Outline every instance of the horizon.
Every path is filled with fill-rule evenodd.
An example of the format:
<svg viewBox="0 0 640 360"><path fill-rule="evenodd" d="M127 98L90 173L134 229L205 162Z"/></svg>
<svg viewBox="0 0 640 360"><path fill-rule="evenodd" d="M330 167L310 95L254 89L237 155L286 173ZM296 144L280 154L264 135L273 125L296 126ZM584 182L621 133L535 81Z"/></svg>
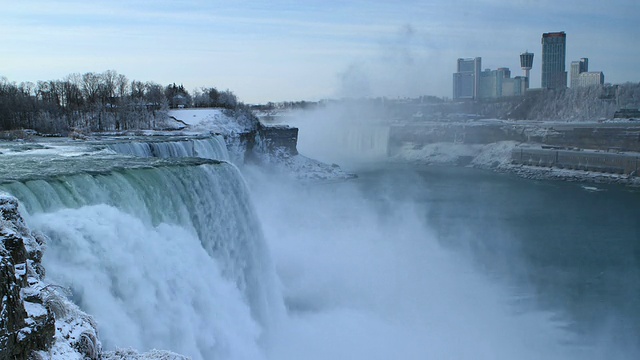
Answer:
<svg viewBox="0 0 640 360"><path fill-rule="evenodd" d="M640 48L629 46L628 40L640 36L635 20L640 13L640 3L622 0L605 4L593 1L557 4L550 0L538 1L462 0L437 3L411 0L398 4L352 0L345 2L293 1L279 0L266 4L254 0L228 3L192 0L177 5L170 1L100 2L87 3L71 0L53 3L40 1L5 4L0 23L2 56L0 75L14 82L62 79L67 74L115 70L132 80L151 81L164 85L182 83L189 92L202 87L232 90L242 102L251 104L349 97L379 97L398 98L428 96L452 98L452 78L458 58L482 57L482 69L508 67L514 77L521 74L519 55L526 51L535 53L530 87L540 87L542 33L563 31L567 34L566 70L570 70L570 62L589 57L590 71L603 71L606 83L640 82L640 68L635 63L640 56Z"/></svg>

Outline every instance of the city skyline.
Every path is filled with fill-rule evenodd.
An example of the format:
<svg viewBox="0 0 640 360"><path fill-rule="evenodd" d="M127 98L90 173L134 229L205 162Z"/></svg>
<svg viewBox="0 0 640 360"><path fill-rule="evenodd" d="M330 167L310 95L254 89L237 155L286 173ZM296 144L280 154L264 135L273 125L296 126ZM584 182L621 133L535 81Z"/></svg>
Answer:
<svg viewBox="0 0 640 360"><path fill-rule="evenodd" d="M549 0L531 1L466 0L435 2L409 0L398 4L376 1L353 0L344 2L294 1L278 0L267 3L255 1L226 2L188 0L177 5L169 1L97 2L62 1L54 3L37 0L26 2L5 2L0 17L0 75L14 82L60 79L71 73L98 72L113 69L133 79L163 84L182 83L189 91L207 85L232 90L245 102L312 100L349 96L381 96L398 97L428 95L452 97L451 74L456 71L455 59L482 56L484 68L502 68L519 69L519 54L526 51L536 54L529 87L540 87L540 35L545 32L563 31L567 33L567 61L588 57L595 68L607 74L607 82L640 81L640 72L633 59L640 57L640 48L629 46L628 41L640 36L635 20L640 13L640 3L622 0L605 3L584 0L579 7Z"/></svg>

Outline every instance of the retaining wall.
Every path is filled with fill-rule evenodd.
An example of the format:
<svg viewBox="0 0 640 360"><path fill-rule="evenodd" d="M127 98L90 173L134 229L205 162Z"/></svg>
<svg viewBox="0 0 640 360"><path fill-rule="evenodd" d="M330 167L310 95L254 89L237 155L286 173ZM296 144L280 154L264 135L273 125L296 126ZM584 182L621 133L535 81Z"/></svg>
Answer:
<svg viewBox="0 0 640 360"><path fill-rule="evenodd" d="M512 162L515 164L572 169L609 173L613 173L637 176L640 165L640 153L624 153L602 152L555 149L517 148L512 153Z"/></svg>

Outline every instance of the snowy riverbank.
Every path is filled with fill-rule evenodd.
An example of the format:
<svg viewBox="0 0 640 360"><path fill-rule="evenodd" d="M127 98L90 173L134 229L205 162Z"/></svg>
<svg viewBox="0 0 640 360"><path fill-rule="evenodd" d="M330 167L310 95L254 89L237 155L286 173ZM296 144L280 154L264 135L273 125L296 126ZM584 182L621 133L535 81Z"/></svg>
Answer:
<svg viewBox="0 0 640 360"><path fill-rule="evenodd" d="M468 166L502 172L513 173L525 178L540 180L558 180L576 182L601 183L612 183L636 186L640 186L640 177L634 176L588 171L513 164L512 159L512 152L523 144L513 141L503 141L484 145L474 144L436 143L419 146L406 142L396 153L391 156L392 161L408 162L435 165L447 165Z"/></svg>

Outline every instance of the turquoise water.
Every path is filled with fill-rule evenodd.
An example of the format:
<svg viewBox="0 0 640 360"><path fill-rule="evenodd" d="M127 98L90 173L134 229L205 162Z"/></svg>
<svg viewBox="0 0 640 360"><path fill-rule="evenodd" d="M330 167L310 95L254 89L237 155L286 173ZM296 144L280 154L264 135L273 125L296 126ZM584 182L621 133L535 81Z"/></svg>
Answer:
<svg viewBox="0 0 640 360"><path fill-rule="evenodd" d="M300 183L263 174L254 168L243 168L250 191L235 166L204 159L141 159L108 154L64 158L44 154L0 158L5 169L0 188L17 196L31 215L26 219L51 238L44 260L50 279L74 288L75 300L96 298L81 304L102 322L103 340L108 346L163 347L199 358L235 358L224 349L250 349L255 356L273 359L636 359L640 357L640 192L631 188L531 180L473 169L380 164L375 170L359 171L357 179L338 182ZM257 325L248 317L249 309L259 308L269 324L259 338ZM266 246L243 246L243 239L263 238ZM228 281L246 270L255 281ZM281 301L286 305L286 317L273 316ZM111 314L128 314L127 322L110 321ZM270 278L272 256L279 281L263 281ZM110 287L83 276L88 274L112 283ZM247 301L264 292L270 301ZM186 320L178 327L172 320L176 313ZM148 328L159 330L162 336L147 333ZM215 276L199 276L212 270Z"/></svg>
<svg viewBox="0 0 640 360"><path fill-rule="evenodd" d="M443 246L469 257L479 271L510 288L516 309L539 309L552 311L558 321L576 336L575 343L598 346L610 358L637 358L640 354L640 223L640 190L610 185L589 185L551 181L535 181L468 168L410 167L400 166L360 174L360 187L383 207L396 202L417 202L425 211L428 222Z"/></svg>

